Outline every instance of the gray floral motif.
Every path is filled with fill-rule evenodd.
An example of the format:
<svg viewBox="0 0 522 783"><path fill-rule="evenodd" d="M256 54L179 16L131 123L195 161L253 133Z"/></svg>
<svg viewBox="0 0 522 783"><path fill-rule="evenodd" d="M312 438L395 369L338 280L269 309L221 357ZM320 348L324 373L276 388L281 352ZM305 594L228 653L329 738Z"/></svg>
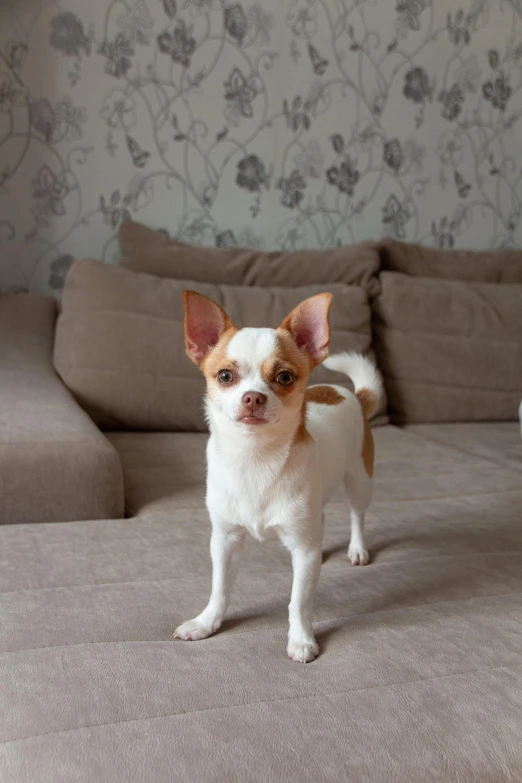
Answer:
<svg viewBox="0 0 522 783"><path fill-rule="evenodd" d="M385 142L383 152L383 157L385 162L391 169L397 173L400 169L403 162L403 152L401 143L398 137Z"/></svg>
<svg viewBox="0 0 522 783"><path fill-rule="evenodd" d="M133 48L138 44L145 45L149 43L153 27L153 20L145 1L146 0L137 0L133 6L123 15L118 18L117 26Z"/></svg>
<svg viewBox="0 0 522 783"><path fill-rule="evenodd" d="M28 100L28 92L14 80L10 78L7 74L1 73L0 76L0 113L5 113L10 114L18 107L26 105Z"/></svg>
<svg viewBox="0 0 522 783"><path fill-rule="evenodd" d="M260 159L257 155L249 155L238 162L238 169L236 179L237 185L251 192L259 192L263 186L268 184L268 177L264 163Z"/></svg>
<svg viewBox="0 0 522 783"><path fill-rule="evenodd" d="M121 89L115 88L105 98L100 113L102 117L106 120L108 126L112 128L128 130L136 124L136 111L134 101Z"/></svg>
<svg viewBox="0 0 522 783"><path fill-rule="evenodd" d="M404 96L415 103L422 104L431 98L432 91L428 75L422 67L414 67L406 73L403 91Z"/></svg>
<svg viewBox="0 0 522 783"><path fill-rule="evenodd" d="M294 169L288 178L281 177L277 184L277 188L282 191L281 204L291 209L295 208L300 204L304 197L304 191L308 185L297 169Z"/></svg>
<svg viewBox="0 0 522 783"><path fill-rule="evenodd" d="M239 125L242 117L251 118L254 116L254 110L252 104L258 93L255 77L247 79L239 68L235 66L232 70L227 80L224 84L225 89L225 93L224 97L228 104L225 110L225 115L230 124L234 126Z"/></svg>
<svg viewBox="0 0 522 783"><path fill-rule="evenodd" d="M248 23L246 15L243 8L239 3L236 3L225 7L224 12L224 28L233 39L240 45L243 43L248 30Z"/></svg>
<svg viewBox="0 0 522 783"><path fill-rule="evenodd" d="M408 31L419 31L421 26L420 14L430 5L426 0L397 0L396 9L397 14L396 29L397 35L402 38L406 37Z"/></svg>
<svg viewBox="0 0 522 783"><path fill-rule="evenodd" d="M286 98L283 102L283 112L288 126L295 134L301 126L305 130L309 130L311 126L311 120L303 104L301 96L296 96L290 105Z"/></svg>
<svg viewBox="0 0 522 783"><path fill-rule="evenodd" d="M65 254L54 260L49 266L50 272L48 283L51 288L56 291L63 289L66 277L70 268L74 262L74 257L69 254Z"/></svg>
<svg viewBox="0 0 522 783"><path fill-rule="evenodd" d="M172 19L176 17L177 11L177 0L163 0L162 4L165 13L168 17Z"/></svg>
<svg viewBox="0 0 522 783"><path fill-rule="evenodd" d="M186 0L184 7L189 9L189 11L192 17L196 17L206 15L218 5L218 0ZM174 0L170 1L174 3Z"/></svg>
<svg viewBox="0 0 522 783"><path fill-rule="evenodd" d="M294 0L289 10L286 21L295 36L305 38L308 40L314 35L317 30L317 12L316 8L305 0Z"/></svg>
<svg viewBox="0 0 522 783"><path fill-rule="evenodd" d="M247 13L247 25L249 42L261 46L267 46L270 42L270 33L274 29L275 23L273 14L265 12L259 0L250 7Z"/></svg>
<svg viewBox="0 0 522 783"><path fill-rule="evenodd" d="M32 127L44 137L47 143L54 144L62 141L73 142L77 141L82 137L83 127L87 119L86 109L76 107L69 97L63 97L56 105L54 109L46 98L31 102L30 112Z"/></svg>
<svg viewBox="0 0 522 783"><path fill-rule="evenodd" d="M459 115L461 113L464 101L464 94L461 88L458 84L454 83L449 90L442 90L439 96L439 100L443 105L442 116L447 120L451 122L455 120Z"/></svg>
<svg viewBox="0 0 522 783"><path fill-rule="evenodd" d="M122 200L120 190L114 190L108 200L101 194L99 198L99 208L104 218L104 222L114 230L120 222L127 221L132 219L131 213L126 207Z"/></svg>
<svg viewBox="0 0 522 783"><path fill-rule="evenodd" d="M481 69L476 55L472 54L461 65L455 72L455 81L463 91L467 91L471 93L476 93L479 85L481 73Z"/></svg>
<svg viewBox="0 0 522 783"><path fill-rule="evenodd" d="M51 27L50 44L56 49L60 51L67 56L79 57L84 53L89 55L91 50L91 43L89 38L85 33L83 25L81 21L74 13L66 11L53 18L51 22Z"/></svg>
<svg viewBox="0 0 522 783"><path fill-rule="evenodd" d="M321 151L320 145L317 139L313 139L303 150L294 157L294 163L296 168L304 180L309 179L319 179L322 173L324 162L324 157Z"/></svg>
<svg viewBox="0 0 522 783"><path fill-rule="evenodd" d="M104 41L101 45L98 50L106 59L106 63L104 69L106 73L118 79L126 75L132 64L131 58L134 52L133 48L130 42L122 33L118 33L113 42L108 41Z"/></svg>
<svg viewBox="0 0 522 783"><path fill-rule="evenodd" d="M65 176L57 176L50 168L47 164L43 164L38 171L36 177L33 181L33 197L37 203L33 211L34 216L36 221L39 226L49 226L53 216L64 216L66 212L64 201L69 192L69 188Z"/></svg>
<svg viewBox="0 0 522 783"><path fill-rule="evenodd" d="M196 48L196 41L192 34L193 30L192 26L187 26L185 22L180 19L172 32L165 32L158 36L158 46L161 52L169 55L174 62L181 64L184 68L189 68L191 63L191 58Z"/></svg>
<svg viewBox="0 0 522 783"><path fill-rule="evenodd" d="M230 229L225 230L225 231L217 233L215 240L216 247L236 247L238 244L234 232Z"/></svg>
<svg viewBox="0 0 522 783"><path fill-rule="evenodd" d="M489 80L483 85L482 90L484 97L496 108L503 112L505 111L507 104L512 92L511 88L504 73L500 71L493 80Z"/></svg>
<svg viewBox="0 0 522 783"><path fill-rule="evenodd" d="M338 188L341 193L345 193L349 196L353 196L355 187L360 177L360 172L358 171L356 161L347 155L339 166L334 165L327 170L326 174L328 182Z"/></svg>
<svg viewBox="0 0 522 783"><path fill-rule="evenodd" d="M454 20L451 14L448 14L447 19L447 26L449 39L455 46L459 46L461 43L468 44L470 43L471 37L468 27L468 19L464 17L464 12L461 8L456 14Z"/></svg>
<svg viewBox="0 0 522 783"><path fill-rule="evenodd" d="M406 224L412 217L410 209L408 205L400 202L395 194L391 194L388 198L382 210L382 222L395 238L400 239L406 239Z"/></svg>

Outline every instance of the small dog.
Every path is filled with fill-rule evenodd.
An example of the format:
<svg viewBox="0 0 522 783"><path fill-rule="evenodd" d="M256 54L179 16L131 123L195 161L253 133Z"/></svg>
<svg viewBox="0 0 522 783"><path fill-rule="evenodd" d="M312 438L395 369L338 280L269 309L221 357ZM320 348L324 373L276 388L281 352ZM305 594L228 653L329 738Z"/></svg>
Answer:
<svg viewBox="0 0 522 783"><path fill-rule="evenodd" d="M191 291L185 291L185 344L188 357L200 367L207 381L206 412L211 433L207 448L208 473L206 502L212 524L211 553L213 569L211 597L203 613L177 627L173 637L185 640L200 640L219 630L228 605L246 532L261 540L276 534L292 556L293 582L289 611L288 656L296 662L310 662L319 654L312 627L312 602L322 563L323 508L343 479L350 503L351 537L347 556L353 565L367 565L369 558L363 537L364 515L372 496L374 445L367 419L378 408L382 395L382 381L373 364L361 355L345 353L327 359L330 336L328 316L332 295L325 292L305 300L286 317L278 328L236 328L225 312L210 299ZM354 383L355 394L340 386L322 385L307 387L310 371L323 361L327 368L347 373Z"/></svg>

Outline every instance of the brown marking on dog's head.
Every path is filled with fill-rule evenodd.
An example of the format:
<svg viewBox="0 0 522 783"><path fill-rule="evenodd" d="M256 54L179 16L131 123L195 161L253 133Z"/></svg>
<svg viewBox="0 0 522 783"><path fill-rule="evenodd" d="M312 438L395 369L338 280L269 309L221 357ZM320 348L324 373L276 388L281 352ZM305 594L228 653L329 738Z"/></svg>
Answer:
<svg viewBox="0 0 522 783"><path fill-rule="evenodd" d="M343 396L335 389L331 386L325 385L316 385L306 389L305 396L305 400L308 402L325 405L338 405L347 399Z"/></svg>

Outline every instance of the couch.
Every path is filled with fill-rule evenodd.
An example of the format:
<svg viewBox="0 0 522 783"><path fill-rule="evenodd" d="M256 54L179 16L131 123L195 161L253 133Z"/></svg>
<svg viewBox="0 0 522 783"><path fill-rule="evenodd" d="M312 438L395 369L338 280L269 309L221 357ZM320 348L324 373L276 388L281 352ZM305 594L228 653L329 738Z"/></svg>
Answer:
<svg viewBox="0 0 522 783"><path fill-rule="evenodd" d="M276 542L249 542L226 623L215 637L194 644L171 641L174 627L203 608L210 586L209 527L204 502L206 433L100 429L54 371L52 354L58 309L54 300L30 295L0 295L0 522L0 710L0 780L16 783L102 783L110 781L312 781L520 781L522 772L522 446L516 414L504 421L481 421L473 404L471 421L422 422L426 407L416 406L416 422L400 421L404 397L388 382L393 423L373 428L377 456L375 494L366 523L372 563L366 568L350 567L346 558L349 535L346 503L341 490L327 507L323 567L316 599L315 626L321 654L314 664L299 667L285 657L285 643L291 576L289 556ZM376 343L385 341L386 311L374 309ZM386 347L385 376L391 377L396 340ZM385 275L391 268L383 249ZM500 389L498 403L508 405Z"/></svg>

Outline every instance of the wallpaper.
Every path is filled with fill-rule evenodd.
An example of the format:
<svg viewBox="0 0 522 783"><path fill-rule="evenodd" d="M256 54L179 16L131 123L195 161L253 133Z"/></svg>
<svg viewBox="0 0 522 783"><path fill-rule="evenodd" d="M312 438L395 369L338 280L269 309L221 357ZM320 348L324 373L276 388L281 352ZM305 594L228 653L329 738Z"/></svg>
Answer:
<svg viewBox="0 0 522 783"><path fill-rule="evenodd" d="M120 222L129 217L195 244L278 248L325 247L389 235L442 248L522 246L522 0L99 0L2 0L0 7L0 288L58 293L74 258L88 256L113 262L118 258L117 233Z"/></svg>

